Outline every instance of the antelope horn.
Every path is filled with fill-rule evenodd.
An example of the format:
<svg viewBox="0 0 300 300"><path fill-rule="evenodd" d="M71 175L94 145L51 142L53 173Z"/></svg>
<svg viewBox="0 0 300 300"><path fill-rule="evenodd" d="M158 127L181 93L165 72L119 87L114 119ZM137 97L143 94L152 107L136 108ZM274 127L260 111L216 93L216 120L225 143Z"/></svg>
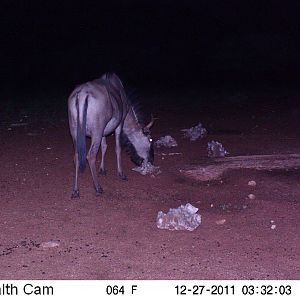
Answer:
<svg viewBox="0 0 300 300"><path fill-rule="evenodd" d="M151 113L151 121L143 128L150 130L151 127L153 126L155 119Z"/></svg>

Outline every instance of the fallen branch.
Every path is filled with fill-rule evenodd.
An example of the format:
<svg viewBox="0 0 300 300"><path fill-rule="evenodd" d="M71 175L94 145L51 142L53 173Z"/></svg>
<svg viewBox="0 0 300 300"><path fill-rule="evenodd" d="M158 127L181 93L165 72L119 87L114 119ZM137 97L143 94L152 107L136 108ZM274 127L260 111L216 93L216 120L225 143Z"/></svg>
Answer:
<svg viewBox="0 0 300 300"><path fill-rule="evenodd" d="M220 158L216 158L212 160L206 160L202 165L193 167L185 170L180 170L183 174L191 178L202 181L207 181L219 179L225 172L229 170L244 169L267 170L284 169L295 169L300 168L300 154L281 154L279 155L263 155L241 156L230 157Z"/></svg>

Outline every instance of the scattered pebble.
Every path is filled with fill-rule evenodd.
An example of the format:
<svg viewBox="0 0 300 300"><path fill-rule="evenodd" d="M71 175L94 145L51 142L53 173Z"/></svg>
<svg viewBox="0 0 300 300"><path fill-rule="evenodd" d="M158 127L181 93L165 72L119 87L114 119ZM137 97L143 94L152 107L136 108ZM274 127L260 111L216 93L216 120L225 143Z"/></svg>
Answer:
<svg viewBox="0 0 300 300"><path fill-rule="evenodd" d="M226 220L227 219L219 219L221 220L217 220L216 223L217 225L221 225L225 224Z"/></svg>
<svg viewBox="0 0 300 300"><path fill-rule="evenodd" d="M275 222L276 221L272 220L269 222L272 224L271 227L272 230L276 229L276 225L274 224Z"/></svg>
<svg viewBox="0 0 300 300"><path fill-rule="evenodd" d="M256 181L252 180L251 179L248 183L248 186L256 186Z"/></svg>
<svg viewBox="0 0 300 300"><path fill-rule="evenodd" d="M40 244L40 248L45 249L52 248L60 246L60 242L58 241L49 241L47 242L43 242Z"/></svg>

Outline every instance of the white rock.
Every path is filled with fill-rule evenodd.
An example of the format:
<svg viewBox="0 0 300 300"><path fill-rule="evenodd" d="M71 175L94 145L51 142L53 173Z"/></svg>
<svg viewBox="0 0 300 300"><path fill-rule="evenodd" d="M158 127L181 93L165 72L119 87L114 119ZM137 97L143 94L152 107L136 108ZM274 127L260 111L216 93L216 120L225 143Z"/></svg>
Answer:
<svg viewBox="0 0 300 300"><path fill-rule="evenodd" d="M225 224L226 220L227 219L219 219L221 220L217 220L216 223L217 225L221 225Z"/></svg>
<svg viewBox="0 0 300 300"><path fill-rule="evenodd" d="M229 152L225 150L225 149L221 143L216 141L210 141L212 142L208 142L208 146L207 149L208 153L208 157L224 157L229 154Z"/></svg>
<svg viewBox="0 0 300 300"><path fill-rule="evenodd" d="M58 241L49 241L47 242L43 242L40 244L40 248L44 249L57 247L60 246L60 242Z"/></svg>
<svg viewBox="0 0 300 300"><path fill-rule="evenodd" d="M207 131L204 127L203 128L201 123L199 123L199 124L195 126L188 129L182 129L181 131L185 132L184 133L184 137L188 138L192 141L196 141L197 139L205 137L207 135Z"/></svg>
<svg viewBox="0 0 300 300"><path fill-rule="evenodd" d="M175 209L174 208L170 208L168 213L166 214L161 211L158 212L157 219L156 223L158 228L162 229L175 230L185 230L192 231L198 227L201 223L201 216L195 212L199 210L188 202L185 206L181 205L181 206Z"/></svg>
<svg viewBox="0 0 300 300"><path fill-rule="evenodd" d="M140 166L134 168L131 170L138 172L143 175L152 174L157 175L161 173L160 168L159 166L154 166L149 162L145 163L144 161L143 164Z"/></svg>
<svg viewBox="0 0 300 300"><path fill-rule="evenodd" d="M158 147L158 148L162 146L167 147L169 148L178 146L178 145L175 139L169 135L162 137L158 140L155 143L156 147Z"/></svg>
<svg viewBox="0 0 300 300"><path fill-rule="evenodd" d="M256 186L256 181L252 180L251 179L248 183L248 186Z"/></svg>

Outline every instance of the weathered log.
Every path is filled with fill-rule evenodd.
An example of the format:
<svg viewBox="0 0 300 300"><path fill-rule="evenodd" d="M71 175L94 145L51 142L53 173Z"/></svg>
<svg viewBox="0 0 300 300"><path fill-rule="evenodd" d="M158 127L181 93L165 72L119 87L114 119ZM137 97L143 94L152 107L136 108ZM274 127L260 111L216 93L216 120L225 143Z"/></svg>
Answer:
<svg viewBox="0 0 300 300"><path fill-rule="evenodd" d="M277 155L263 155L241 156L218 158L211 159L203 161L200 165L189 167L180 171L185 175L191 178L201 181L206 181L215 180L221 178L224 173L229 170L245 169L266 170L285 169L287 170L300 168L300 154L279 154Z"/></svg>

